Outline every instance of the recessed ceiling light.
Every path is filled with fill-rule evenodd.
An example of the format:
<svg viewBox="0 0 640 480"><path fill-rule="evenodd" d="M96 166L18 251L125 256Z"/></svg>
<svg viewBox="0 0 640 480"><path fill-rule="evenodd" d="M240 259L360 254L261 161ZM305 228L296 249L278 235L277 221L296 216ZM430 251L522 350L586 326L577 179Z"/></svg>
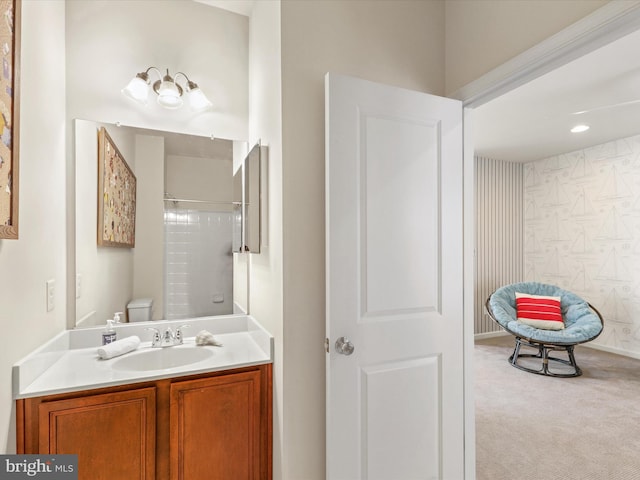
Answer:
<svg viewBox="0 0 640 480"><path fill-rule="evenodd" d="M573 133L579 133L587 131L590 127L587 125L575 125L570 131Z"/></svg>

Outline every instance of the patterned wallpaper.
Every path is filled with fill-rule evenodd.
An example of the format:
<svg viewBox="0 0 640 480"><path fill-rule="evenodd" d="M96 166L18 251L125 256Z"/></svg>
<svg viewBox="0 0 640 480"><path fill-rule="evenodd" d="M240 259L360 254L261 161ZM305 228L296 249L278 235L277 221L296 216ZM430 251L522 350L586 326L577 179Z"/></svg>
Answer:
<svg viewBox="0 0 640 480"><path fill-rule="evenodd" d="M595 306L605 318L605 329L595 343L612 349L640 355L640 134L582 150L556 156L526 164L524 168L524 206L525 210L524 233L525 279L555 284L576 293Z"/></svg>

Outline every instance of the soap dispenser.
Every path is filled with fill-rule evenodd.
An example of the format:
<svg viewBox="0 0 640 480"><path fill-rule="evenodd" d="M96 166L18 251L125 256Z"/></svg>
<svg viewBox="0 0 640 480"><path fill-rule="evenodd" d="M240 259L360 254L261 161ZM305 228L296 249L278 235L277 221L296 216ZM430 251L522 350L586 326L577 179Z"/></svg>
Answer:
<svg viewBox="0 0 640 480"><path fill-rule="evenodd" d="M116 332L114 326L114 320L108 318L106 328L102 334L102 346L113 342L116 340Z"/></svg>
<svg viewBox="0 0 640 480"><path fill-rule="evenodd" d="M117 334L115 329L115 325L120 324L120 319L123 312L114 312L114 318L107 320L107 327L102 335L102 344L105 345L112 342L116 340Z"/></svg>

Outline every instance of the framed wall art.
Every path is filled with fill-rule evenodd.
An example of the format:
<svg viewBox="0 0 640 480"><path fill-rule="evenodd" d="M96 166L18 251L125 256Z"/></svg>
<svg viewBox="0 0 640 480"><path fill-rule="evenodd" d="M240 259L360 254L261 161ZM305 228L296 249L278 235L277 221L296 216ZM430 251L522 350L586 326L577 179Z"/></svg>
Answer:
<svg viewBox="0 0 640 480"><path fill-rule="evenodd" d="M19 141L19 120L20 48L21 0L0 0L0 45L2 61L2 69L0 73L0 239L18 239Z"/></svg>
<svg viewBox="0 0 640 480"><path fill-rule="evenodd" d="M98 133L98 230L97 242L98 246L126 247L130 248L135 247L136 182L136 178L126 161L104 127L101 127Z"/></svg>

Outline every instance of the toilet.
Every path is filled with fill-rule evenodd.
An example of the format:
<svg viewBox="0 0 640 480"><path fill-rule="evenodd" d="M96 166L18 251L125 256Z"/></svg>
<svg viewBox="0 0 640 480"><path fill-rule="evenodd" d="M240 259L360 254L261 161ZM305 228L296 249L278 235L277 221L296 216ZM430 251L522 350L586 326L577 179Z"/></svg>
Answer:
<svg viewBox="0 0 640 480"><path fill-rule="evenodd" d="M150 298L144 298L140 299L135 299L129 302L127 306L128 318L128 322L135 322L148 321L152 320L152 308L153 300Z"/></svg>

